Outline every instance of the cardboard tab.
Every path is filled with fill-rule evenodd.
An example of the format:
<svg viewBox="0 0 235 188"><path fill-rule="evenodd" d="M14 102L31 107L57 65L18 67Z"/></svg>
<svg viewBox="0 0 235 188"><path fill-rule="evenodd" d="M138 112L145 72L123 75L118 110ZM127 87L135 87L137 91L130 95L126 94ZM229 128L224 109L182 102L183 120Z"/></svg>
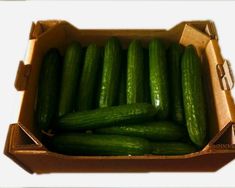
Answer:
<svg viewBox="0 0 235 188"><path fill-rule="evenodd" d="M16 75L15 84L15 88L19 91L21 91L26 90L29 76L31 71L31 67L28 63L26 66L23 62L24 61L20 61L18 68L17 74Z"/></svg>
<svg viewBox="0 0 235 188"><path fill-rule="evenodd" d="M223 64L218 64L217 67L217 72L220 82L222 91L223 90L231 90L234 86L234 78L232 70L230 64L227 60L226 61L225 59Z"/></svg>

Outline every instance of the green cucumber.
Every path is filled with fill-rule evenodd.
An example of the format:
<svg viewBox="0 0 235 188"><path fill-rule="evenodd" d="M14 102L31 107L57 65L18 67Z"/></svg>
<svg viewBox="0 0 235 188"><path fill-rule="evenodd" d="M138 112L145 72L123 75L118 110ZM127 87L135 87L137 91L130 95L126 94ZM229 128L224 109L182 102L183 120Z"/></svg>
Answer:
<svg viewBox="0 0 235 188"><path fill-rule="evenodd" d="M126 95L127 91L126 93L127 73L127 52L128 51L124 50L123 49L122 56L121 71L119 91L119 105L122 105L127 103L126 100Z"/></svg>
<svg viewBox="0 0 235 188"><path fill-rule="evenodd" d="M192 145L187 143L177 142L160 142L158 143L152 143L152 154L157 155L182 155L192 153L197 151L197 149Z"/></svg>
<svg viewBox="0 0 235 188"><path fill-rule="evenodd" d="M120 125L115 125L110 127L102 128L94 130L96 133L105 134L112 134L123 135L140 137L148 139L154 141L176 141L181 139L186 136L186 130L182 128L183 127L175 124L176 123L165 121L162 121L158 122L148 122L140 124L141 123L131 124L126 124L124 123Z"/></svg>
<svg viewBox="0 0 235 188"><path fill-rule="evenodd" d="M112 37L106 42L105 46L104 55L104 59L102 77L101 87L100 91L99 100L99 107L101 108L105 107L114 106L117 102L118 98L118 94L117 89L119 86L119 82L121 59L121 46L117 38Z"/></svg>
<svg viewBox="0 0 235 188"><path fill-rule="evenodd" d="M143 80L144 84L144 102L152 104L151 103L150 89L149 74L149 53L148 49L145 48L144 51L144 82Z"/></svg>
<svg viewBox="0 0 235 188"><path fill-rule="evenodd" d="M170 112L171 116L172 119L176 122L180 124L184 124L185 123L184 118L183 97L182 96L182 86L181 77L182 79L181 72L181 59L183 52L183 47L180 45L176 43L173 43L168 50L168 60L169 70L170 92L171 108Z"/></svg>
<svg viewBox="0 0 235 188"><path fill-rule="evenodd" d="M195 47L189 44L185 49L182 59L182 65L181 63L182 73L182 81L183 95L183 99L185 115L186 123L189 135L193 143L199 147L203 147L205 145L206 137L206 115L205 102L203 90L202 79L202 75L201 62L198 56Z"/></svg>
<svg viewBox="0 0 235 188"><path fill-rule="evenodd" d="M139 40L133 40L130 44L128 50L128 54L127 73L127 104L142 102L144 101L144 90L143 85L144 85L143 81L144 71L144 59L143 49Z"/></svg>
<svg viewBox="0 0 235 188"><path fill-rule="evenodd" d="M79 80L80 71L82 63L82 50L81 45L77 42L73 42L73 43L69 45L66 51L64 61L62 73L62 77L60 94L59 107L59 116L61 116L67 113L72 112L74 108L74 104L77 87Z"/></svg>
<svg viewBox="0 0 235 188"><path fill-rule="evenodd" d="M69 155L98 156L114 156L119 155L117 156L134 155L142 155L151 153L151 144L146 140L141 138L124 136L114 135L103 135L85 134L68 133L64 134L56 135L50 140L51 149L56 152Z"/></svg>
<svg viewBox="0 0 235 188"><path fill-rule="evenodd" d="M62 130L69 131L92 129L109 126L116 124L125 122L126 123L131 123L142 122L151 119L156 115L157 111L151 104L139 103L135 103L137 104L131 104L115 106L111 107L101 108L93 110L86 111L80 112L76 112L65 115L60 118L58 122L57 128Z"/></svg>
<svg viewBox="0 0 235 188"><path fill-rule="evenodd" d="M99 47L95 44L90 44L87 49L86 51L84 64L80 81L77 99L76 107L76 111L90 110L90 109L94 108L93 101L94 103L95 91L95 87L98 76L98 70L100 62L100 59L101 55Z"/></svg>
<svg viewBox="0 0 235 188"><path fill-rule="evenodd" d="M169 113L170 106L169 104L168 83L168 77L166 57L166 51L164 45L161 41L157 39L154 39L150 42L149 47L149 62L150 80L151 100L152 104L155 106L158 111L158 116L157 114L158 119L165 119L168 117Z"/></svg>
<svg viewBox="0 0 235 188"><path fill-rule="evenodd" d="M37 105L36 114L36 118L39 130L49 131L52 127L51 127L53 120L55 117L57 113L58 107L58 96L59 90L60 76L61 58L60 54L58 50L53 48L48 51L44 57L43 60L40 72L38 87Z"/></svg>

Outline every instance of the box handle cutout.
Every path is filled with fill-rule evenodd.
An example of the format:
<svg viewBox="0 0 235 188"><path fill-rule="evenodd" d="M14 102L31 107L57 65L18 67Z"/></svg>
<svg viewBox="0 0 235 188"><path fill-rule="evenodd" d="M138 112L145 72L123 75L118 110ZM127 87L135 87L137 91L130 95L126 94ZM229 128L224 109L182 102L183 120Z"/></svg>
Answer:
<svg viewBox="0 0 235 188"><path fill-rule="evenodd" d="M218 77L220 81L221 89L224 90L231 90L234 86L234 78L230 63L229 62L228 60L224 60L223 64L217 64L216 68L217 70Z"/></svg>
<svg viewBox="0 0 235 188"><path fill-rule="evenodd" d="M28 81L30 75L31 69L31 65L27 64L26 66L23 61L20 61L17 72L15 82L15 88L19 91L21 91L26 90Z"/></svg>

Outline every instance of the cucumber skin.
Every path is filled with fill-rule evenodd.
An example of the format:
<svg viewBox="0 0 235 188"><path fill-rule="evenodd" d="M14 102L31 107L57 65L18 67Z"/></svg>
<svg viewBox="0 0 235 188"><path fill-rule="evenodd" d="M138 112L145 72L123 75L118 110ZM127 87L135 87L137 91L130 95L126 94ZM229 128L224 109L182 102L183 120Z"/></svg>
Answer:
<svg viewBox="0 0 235 188"><path fill-rule="evenodd" d="M182 84L181 79L182 81L181 70L181 59L183 52L183 47L180 45L176 43L173 43L168 50L168 60L169 70L170 90L171 110L170 109L171 118L176 122L181 125L185 124L184 111L183 103L182 88Z"/></svg>
<svg viewBox="0 0 235 188"><path fill-rule="evenodd" d="M94 107L94 100L95 88L96 82L98 78L98 70L100 63L101 52L99 48L96 44L90 44L87 48L85 55L85 60L80 81L76 106L76 111L80 111L93 109Z"/></svg>
<svg viewBox="0 0 235 188"><path fill-rule="evenodd" d="M101 156L130 155L142 155L151 153L151 144L146 140L141 138L113 135L104 135L84 134L69 133L57 135L52 138L50 142L51 147L53 151L69 155L84 155L91 156L89 155Z"/></svg>
<svg viewBox="0 0 235 188"><path fill-rule="evenodd" d="M52 127L53 120L56 116L58 108L58 101L59 95L58 97L59 90L61 62L61 58L60 54L58 50L54 48L53 48L48 51L44 57L40 72L39 82L38 87L38 96L37 101L36 118L38 126L39 129L45 131L49 131Z"/></svg>
<svg viewBox="0 0 235 188"><path fill-rule="evenodd" d="M149 65L150 83L151 101L158 111L157 119L166 119L168 118L170 107L169 103L168 82L168 77L166 56L166 52L165 48L163 44L160 40L156 39L154 39L150 42L149 47Z"/></svg>
<svg viewBox="0 0 235 188"><path fill-rule="evenodd" d="M185 50L182 59L182 78L183 98L185 115L186 123L190 139L193 143L199 147L203 147L205 145L206 137L206 117L205 102L202 83L202 76L201 63L194 46L190 45L185 48Z"/></svg>
<svg viewBox="0 0 235 188"><path fill-rule="evenodd" d="M72 42L68 47L66 51L63 65L62 76L60 93L59 108L59 116L61 116L67 113L72 112L74 108L74 104L77 88L78 82L79 84L80 71L82 64L82 49L81 45L77 42Z"/></svg>
<svg viewBox="0 0 235 188"><path fill-rule="evenodd" d="M144 71L144 54L143 49L139 40L133 40L130 44L128 50L128 54L127 73L127 104L137 103L144 102L144 85L143 81Z"/></svg>
<svg viewBox="0 0 235 188"><path fill-rule="evenodd" d="M101 108L105 107L114 106L118 101L118 93L116 89L117 88L119 87L120 66L121 64L121 46L117 38L112 37L107 41L105 45L104 56L104 61L103 65L102 78L99 101L99 107Z"/></svg>
<svg viewBox="0 0 235 188"><path fill-rule="evenodd" d="M144 84L144 102L152 104L151 103L150 89L150 85L149 78L150 80L149 71L149 54L148 49L145 48L144 51L144 82L143 80Z"/></svg>
<svg viewBox="0 0 235 188"><path fill-rule="evenodd" d="M157 155L182 155L192 153L197 151L197 149L192 145L187 143L177 142L164 142L154 143L153 141L152 146L152 154Z"/></svg>
<svg viewBox="0 0 235 188"><path fill-rule="evenodd" d="M152 119L153 119L157 112L157 110L150 104L141 103L137 103L135 104L129 104L103 108L81 112L76 112L68 114L63 116L58 120L57 127L59 130L70 131L74 131L92 129L103 127L105 127L125 122L126 123L133 123L146 121Z"/></svg>
<svg viewBox="0 0 235 188"><path fill-rule="evenodd" d="M121 71L120 75L121 74L119 90L119 100L118 104L121 105L127 104L126 94L127 92L126 93L127 77L127 50L123 50L122 53L122 60L121 67Z"/></svg>
<svg viewBox="0 0 235 188"><path fill-rule="evenodd" d="M172 122L166 121L161 121L159 122L148 122L140 124L126 124L116 125L109 127L97 129L94 130L95 133L102 134L125 135L128 136L133 136L145 138L149 140L156 141L176 141L181 139L186 136L186 130L185 130L180 126Z"/></svg>

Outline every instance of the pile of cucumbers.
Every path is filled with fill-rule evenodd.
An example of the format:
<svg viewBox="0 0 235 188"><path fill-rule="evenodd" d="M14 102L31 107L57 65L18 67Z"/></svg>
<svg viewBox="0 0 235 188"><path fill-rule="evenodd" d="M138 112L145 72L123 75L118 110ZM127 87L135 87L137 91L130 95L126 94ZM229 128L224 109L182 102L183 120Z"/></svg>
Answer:
<svg viewBox="0 0 235 188"><path fill-rule="evenodd" d="M102 47L93 43L83 48L79 42L70 43L62 57L58 49L53 48L49 50L43 58L39 76L36 115L37 127L39 131L48 135L46 145L52 151L68 155L103 156L126 155L178 155L192 153L201 149L206 143L206 111L203 91L201 61L194 46L191 45L184 47L176 43L169 44L157 39L152 39L147 48L144 48L139 40L132 40L127 49L123 49L119 40L112 36Z"/></svg>

